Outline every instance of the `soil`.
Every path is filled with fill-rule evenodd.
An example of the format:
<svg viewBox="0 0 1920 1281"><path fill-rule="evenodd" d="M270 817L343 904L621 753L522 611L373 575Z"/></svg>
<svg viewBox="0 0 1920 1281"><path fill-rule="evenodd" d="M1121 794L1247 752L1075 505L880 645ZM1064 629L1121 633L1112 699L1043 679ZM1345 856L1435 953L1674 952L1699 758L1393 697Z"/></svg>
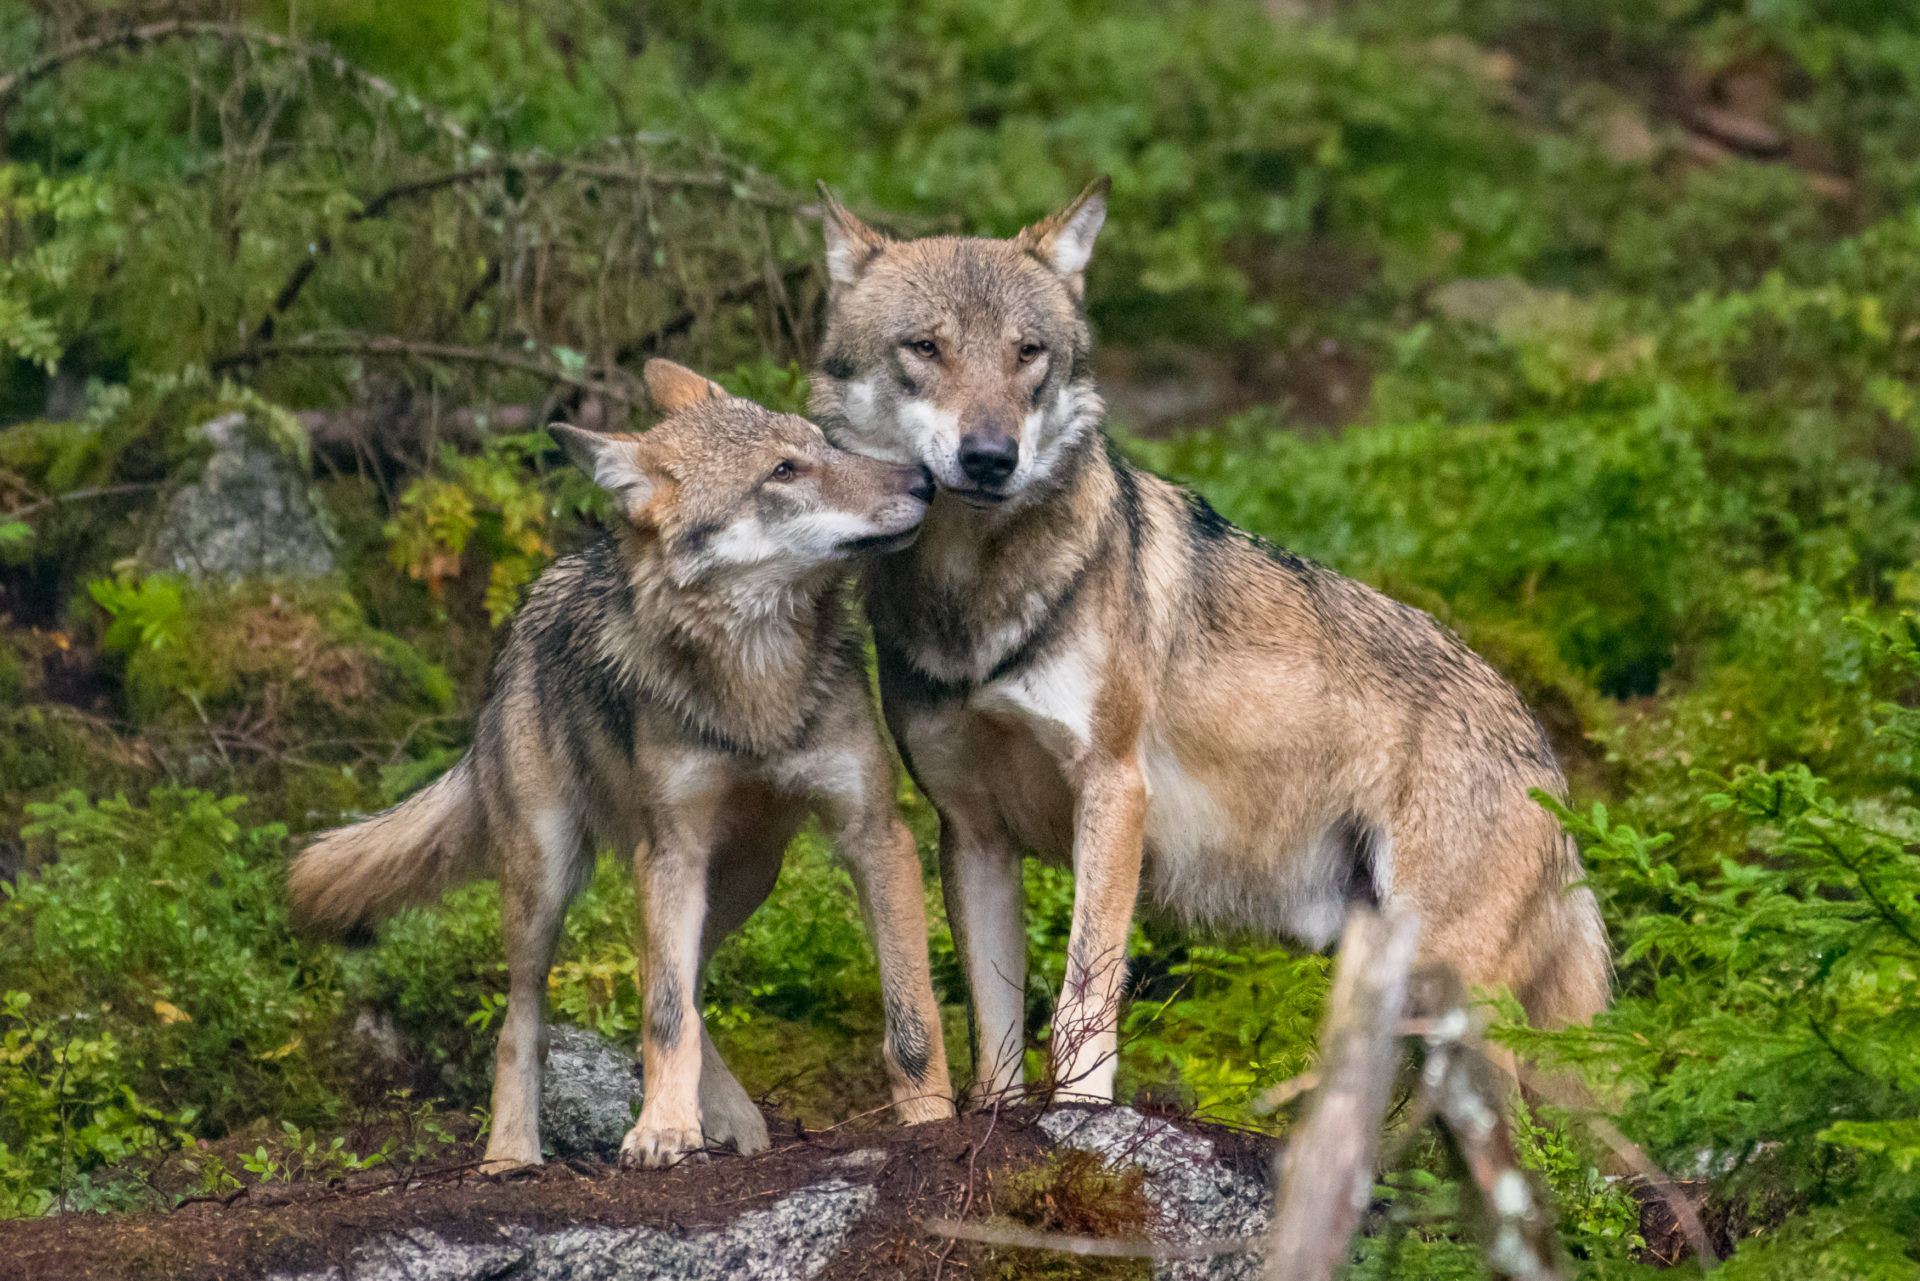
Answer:
<svg viewBox="0 0 1920 1281"><path fill-rule="evenodd" d="M946 1278L981 1274L963 1265L985 1257L980 1247L928 1237L919 1224L927 1217L986 1218L995 1211L995 1186L1042 1160L1053 1144L1035 1125L1037 1110L1025 1108L903 1129L879 1119L856 1121L828 1131L807 1131L789 1119L770 1117L775 1146L753 1159L722 1153L666 1171L629 1170L578 1159L497 1175L481 1174L468 1144L452 1160L403 1172L382 1169L327 1182L255 1185L220 1199L198 1199L169 1211L126 1215L79 1215L0 1223L0 1281L228 1281L319 1269L343 1260L365 1239L407 1229L427 1229L452 1242L484 1242L514 1224L545 1232L579 1225L694 1230L720 1224L802 1187L837 1177L874 1184L880 1201L822 1275L823 1281L853 1281L857 1278L933 1278L947 1253ZM1268 1139L1184 1119L1181 1124L1214 1140L1217 1159L1264 1179L1271 1164ZM876 1148L886 1151L885 1163L853 1171L835 1159L850 1151Z"/></svg>

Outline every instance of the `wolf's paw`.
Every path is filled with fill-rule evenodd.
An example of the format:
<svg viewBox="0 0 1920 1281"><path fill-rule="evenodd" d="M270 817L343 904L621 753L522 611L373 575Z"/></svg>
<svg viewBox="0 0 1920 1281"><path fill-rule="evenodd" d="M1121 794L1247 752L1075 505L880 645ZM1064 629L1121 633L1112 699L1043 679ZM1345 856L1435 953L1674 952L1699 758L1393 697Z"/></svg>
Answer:
<svg viewBox="0 0 1920 1281"><path fill-rule="evenodd" d="M537 1152L531 1155L489 1149L479 1168L481 1173L497 1175L518 1169L542 1165L542 1158Z"/></svg>
<svg viewBox="0 0 1920 1281"><path fill-rule="evenodd" d="M634 1126L623 1140L619 1162L623 1167L663 1169L671 1167L690 1157L705 1158L702 1131L698 1128L672 1128L652 1127L642 1123Z"/></svg>
<svg viewBox="0 0 1920 1281"><path fill-rule="evenodd" d="M894 1105L896 1117L901 1125L915 1125L953 1118L956 1114L953 1100L945 1094L933 1093L924 1093L896 1099Z"/></svg>
<svg viewBox="0 0 1920 1281"><path fill-rule="evenodd" d="M766 1151L770 1145L770 1138L764 1117L742 1089L737 1098L724 1097L702 1100L703 1124L707 1138L715 1145L731 1142L740 1155L747 1156Z"/></svg>

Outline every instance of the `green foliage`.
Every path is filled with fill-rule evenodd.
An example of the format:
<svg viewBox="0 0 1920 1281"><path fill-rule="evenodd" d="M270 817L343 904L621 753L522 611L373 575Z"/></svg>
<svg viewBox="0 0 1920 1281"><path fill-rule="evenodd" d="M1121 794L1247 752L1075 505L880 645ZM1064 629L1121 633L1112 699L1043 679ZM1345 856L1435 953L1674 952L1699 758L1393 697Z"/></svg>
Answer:
<svg viewBox="0 0 1920 1281"><path fill-rule="evenodd" d="M52 372L62 354L64 339L80 312L76 297L84 293L78 271L111 232L108 186L88 175L59 180L39 173L31 166L0 163L0 349Z"/></svg>
<svg viewBox="0 0 1920 1281"><path fill-rule="evenodd" d="M283 792L301 826L380 799L383 786L406 774L406 764L439 761L445 742L436 731L454 697L447 674L404 641L369 624L360 606L339 588L326 584L197 585L165 572L140 576L124 567L114 578L91 580L87 592L110 620L100 634L101 647L120 659L127 709L147 741L162 750L180 743L183 769L196 781L233 787L257 782Z"/></svg>
<svg viewBox="0 0 1920 1281"><path fill-rule="evenodd" d="M1695 808L1723 822L1691 838L1725 854L1691 861L1670 835L1649 836L1611 819L1604 805L1561 813L1584 846L1595 885L1613 902L1626 995L1591 1028L1521 1035L1515 1043L1585 1065L1619 1108L1624 1128L1671 1168L1701 1171L1750 1205L1785 1200L1823 1220L1879 1224L1878 1262L1859 1275L1881 1275L1920 1243L1920 1202L1913 1194L1915 1104L1920 1088L1920 877L1911 853L1920 809L1791 765L1771 770L1742 765L1725 777L1699 771ZM1753 1249L1777 1266L1788 1254L1818 1268L1834 1267L1829 1236L1808 1225ZM1919 625L1910 617L1872 642L1912 670ZM1911 742L1920 722L1909 708L1883 706L1880 732Z"/></svg>
<svg viewBox="0 0 1920 1281"><path fill-rule="evenodd" d="M1732 1276L1912 1276L1919 1248L1911 856L1920 809L1918 634L1896 612L1920 603L1920 33L1909 7L1851 0L1381 0L1278 21L1256 2L523 4L320 1L234 16L336 48L339 64L297 50L192 37L79 59L31 86L7 110L0 172L0 865L27 868L0 909L0 1211L125 1204L112 1163L263 1120L235 1157L187 1154L207 1192L349 1160L315 1130L353 1074L330 1059L338 1011L389 1016L434 1089L483 1097L504 982L496 891L477 885L390 925L379 948L339 961L289 941L267 870L299 831L390 800L446 768L498 629L523 587L553 553L579 544L589 489L537 429L552 418L630 427L636 373L670 353L781 410L803 405L824 286L808 204L822 176L855 207L902 231L1007 230L1054 208L1100 171L1115 175L1089 306L1116 404L1162 366L1246 407L1213 430L1128 446L1257 531L1434 611L1522 687L1571 765L1580 802L1567 819L1586 844L1620 952L1620 1005L1589 1032L1520 1033L1522 1044L1593 1068L1620 1125L1677 1173L1701 1178L1740 1241ZM809 1116L836 1119L877 1102L877 980L845 873L816 833L796 843L772 903L720 952L705 1012L743 1076L770 1086L799 1072ZM1138 930L1122 1083L1229 1115L1306 1064L1326 962L1240 942ZM241 408L323 474L346 565L338 583L309 588L195 585L123 566L204 451L190 429ZM631 1039L639 1027L632 887L621 858L606 858L571 916L549 996L557 1015ZM1384 1173L1356 1276L1481 1276L1441 1155L1424 1146ZM1524 1115L1515 1137L1558 1199L1568 1242L1588 1276L1632 1276L1637 1224L1571 1122ZM1042 1045L1071 921L1071 873L1026 866L1029 1030ZM0 66L10 70L101 29L104 10L0 0ZM950 1006L964 993L936 885L929 885L935 979ZM169 778L254 798L157 792L144 806L95 798ZM1304 415L1345 424L1326 436L1291 431Z"/></svg>
<svg viewBox="0 0 1920 1281"><path fill-rule="evenodd" d="M1123 1031L1121 1094L1127 1094L1130 1082L1175 1089L1200 1113L1241 1121L1244 1105L1272 1086L1300 1075L1311 1067L1330 970L1326 957L1270 948L1194 945L1168 971L1168 980L1179 985L1171 996L1157 1001L1142 997L1130 1006Z"/></svg>
<svg viewBox="0 0 1920 1281"><path fill-rule="evenodd" d="M324 1115L333 1097L325 1060L333 1007L331 961L296 944L288 932L278 878L286 831L277 825L245 829L232 816L243 802L190 791L156 791L143 806L119 798L94 804L77 792L31 808L27 839L49 843L57 857L0 891L0 1100L0 1185L11 1212L32 1212L76 1175L178 1142L189 1126L219 1129L262 1115L309 1119Z"/></svg>
<svg viewBox="0 0 1920 1281"><path fill-rule="evenodd" d="M562 510L585 511L592 502L590 486L571 469L552 476L527 475L527 464L553 445L544 432L521 436L491 438L479 454L462 456L450 447L443 448L437 469L415 481L399 498L399 511L385 526L393 563L439 596L446 579L458 576L470 542L489 565L484 603L490 622L499 627L517 608L523 588L534 579L551 554L550 535L554 515Z"/></svg>

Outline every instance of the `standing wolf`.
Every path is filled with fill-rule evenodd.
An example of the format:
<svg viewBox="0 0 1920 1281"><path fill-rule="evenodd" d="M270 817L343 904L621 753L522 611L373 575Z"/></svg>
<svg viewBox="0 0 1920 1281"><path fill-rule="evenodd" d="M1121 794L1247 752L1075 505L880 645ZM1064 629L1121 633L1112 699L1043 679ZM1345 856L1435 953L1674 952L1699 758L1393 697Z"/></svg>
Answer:
<svg viewBox="0 0 1920 1281"><path fill-rule="evenodd" d="M550 567L534 586L497 663L468 755L433 785L386 813L326 835L296 858L289 877L295 915L313 927L346 933L468 877L495 872L501 880L510 995L496 1059L489 1165L538 1164L542 1003L566 904L590 871L594 845L633 850L644 915L644 1109L622 1146L623 1163L666 1166L711 1139L754 1153L769 1144L762 1116L719 1058L701 1022L696 994L705 958L767 898L791 836L811 809L823 817L851 869L879 959L887 1028L884 1052L899 1118L910 1123L951 1115L945 1057L930 977L921 875L913 840L895 813L893 777L873 720L860 640L843 597L843 562L853 553L911 542L933 491L923 472L835 450L812 423L740 400L682 367L655 360L646 367L647 386L667 419L641 437L550 428L572 457L615 497L619 518L611 535Z"/></svg>
<svg viewBox="0 0 1920 1281"><path fill-rule="evenodd" d="M848 214L823 188L831 303L811 408L835 443L882 460L930 468L941 488L913 549L881 559L865 577L887 718L912 772L940 812L943 885L972 986L979 1084L993 1094L1019 1082L1025 969L1020 851L1073 861L1076 885L1065 981L1054 1015L1055 1077L1071 1095L1111 1099L1125 946L1139 890L1184 920L1329 944L1350 900L1404 901L1419 913L1424 954L1454 964L1469 981L1510 985L1534 1019L1584 1020L1608 1000L1609 962L1599 915L1573 847L1528 789L1563 794L1564 782L1544 735L1513 689L1430 616L1235 529L1198 496L1133 468L1110 447L1091 373L1082 276L1106 210L1104 178L1063 211L1007 240L942 237L895 243Z"/></svg>

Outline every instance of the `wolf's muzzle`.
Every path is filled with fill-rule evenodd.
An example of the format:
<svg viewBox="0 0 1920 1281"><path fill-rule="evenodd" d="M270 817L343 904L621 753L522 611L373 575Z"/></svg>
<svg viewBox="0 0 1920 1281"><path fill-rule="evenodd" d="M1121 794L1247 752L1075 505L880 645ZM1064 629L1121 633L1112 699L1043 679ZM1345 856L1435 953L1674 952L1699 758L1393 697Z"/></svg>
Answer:
<svg viewBox="0 0 1920 1281"><path fill-rule="evenodd" d="M1003 484L1014 472L1018 463L1019 445L1017 440L1005 435L968 434L960 439L958 454L960 468L967 478L982 488L995 488Z"/></svg>

